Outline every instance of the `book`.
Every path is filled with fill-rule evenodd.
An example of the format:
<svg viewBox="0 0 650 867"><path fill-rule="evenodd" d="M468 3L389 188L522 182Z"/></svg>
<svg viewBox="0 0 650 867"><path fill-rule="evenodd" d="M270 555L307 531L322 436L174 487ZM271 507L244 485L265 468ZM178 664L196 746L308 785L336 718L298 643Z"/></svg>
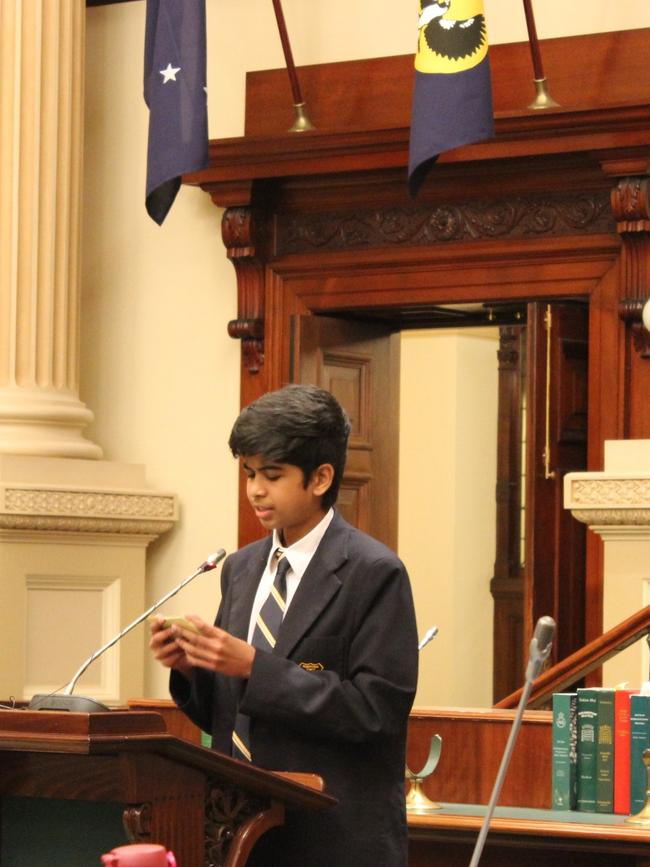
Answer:
<svg viewBox="0 0 650 867"><path fill-rule="evenodd" d="M615 690L610 688L601 688L597 692L596 747L596 812L613 813L614 781L614 702Z"/></svg>
<svg viewBox="0 0 650 867"><path fill-rule="evenodd" d="M586 812L596 812L596 730L598 709L597 688L578 688L577 693L577 742L578 746L577 765L577 809Z"/></svg>
<svg viewBox="0 0 650 867"><path fill-rule="evenodd" d="M630 813L630 697L636 690L622 688L615 690L614 701L614 813L626 815Z"/></svg>
<svg viewBox="0 0 650 867"><path fill-rule="evenodd" d="M630 810L633 815L642 810L646 802L646 793L648 786L647 772L642 757L643 751L650 748L650 695L631 695L630 702Z"/></svg>
<svg viewBox="0 0 650 867"><path fill-rule="evenodd" d="M552 808L558 810L574 810L576 806L577 725L577 693L555 693L552 699L552 711L553 715L552 728Z"/></svg>

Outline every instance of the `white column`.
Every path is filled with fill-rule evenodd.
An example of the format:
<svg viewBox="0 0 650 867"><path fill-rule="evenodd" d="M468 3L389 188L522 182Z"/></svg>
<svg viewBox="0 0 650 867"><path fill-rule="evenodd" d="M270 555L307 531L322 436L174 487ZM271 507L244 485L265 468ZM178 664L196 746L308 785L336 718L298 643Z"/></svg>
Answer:
<svg viewBox="0 0 650 867"><path fill-rule="evenodd" d="M604 540L603 630L607 631L650 603L650 439L605 442L605 471L570 473L565 476L564 504L577 519L585 523ZM639 641L613 658L603 666L603 684L611 687L626 681L637 689L643 681L650 679L648 646L645 641Z"/></svg>
<svg viewBox="0 0 650 867"><path fill-rule="evenodd" d="M0 0L0 453L56 457L101 458L101 448L83 437L82 431L94 416L78 398L81 192L82 173L85 6L83 0Z"/></svg>
<svg viewBox="0 0 650 867"><path fill-rule="evenodd" d="M82 435L93 415L79 399L80 245L82 187L85 0L0 0L0 631L12 652L0 658L0 700L54 691L67 682L84 660L146 608L145 557L148 544L173 527L178 517L175 495L149 490L143 466L101 461L101 449ZM78 688L104 702L119 703L143 693L144 645L143 626L106 653L83 677Z"/></svg>

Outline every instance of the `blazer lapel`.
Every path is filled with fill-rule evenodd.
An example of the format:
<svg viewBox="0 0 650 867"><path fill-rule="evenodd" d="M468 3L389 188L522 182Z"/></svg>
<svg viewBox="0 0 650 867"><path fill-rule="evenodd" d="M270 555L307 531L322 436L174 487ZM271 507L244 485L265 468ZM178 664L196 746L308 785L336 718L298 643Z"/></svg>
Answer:
<svg viewBox="0 0 650 867"><path fill-rule="evenodd" d="M248 635L252 606L259 582L262 575L269 555L271 544L271 539L265 540L258 554L251 557L250 562L233 577L231 595L231 605L229 619L229 630L233 635L246 641Z"/></svg>
<svg viewBox="0 0 650 867"><path fill-rule="evenodd" d="M298 642L340 589L341 582L336 573L347 558L347 525L336 513L300 582L278 635L274 653L288 657Z"/></svg>

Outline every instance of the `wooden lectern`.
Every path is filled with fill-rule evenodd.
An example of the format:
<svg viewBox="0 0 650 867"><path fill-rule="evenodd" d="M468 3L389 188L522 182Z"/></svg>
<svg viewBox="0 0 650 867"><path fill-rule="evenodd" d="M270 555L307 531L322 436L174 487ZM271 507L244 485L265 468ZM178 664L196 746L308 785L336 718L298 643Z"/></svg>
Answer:
<svg viewBox="0 0 650 867"><path fill-rule="evenodd" d="M223 867L243 867L257 839L270 828L283 824L285 808L307 811L325 809L337 802L323 791L323 782L319 777L268 772L169 735L162 717L158 713L130 711L92 714L18 710L0 711L0 797L15 796L93 802L110 802L122 805L122 817L128 838L133 842L159 842L174 851L180 867L203 867L207 863ZM71 847L83 828L73 828L69 838Z"/></svg>

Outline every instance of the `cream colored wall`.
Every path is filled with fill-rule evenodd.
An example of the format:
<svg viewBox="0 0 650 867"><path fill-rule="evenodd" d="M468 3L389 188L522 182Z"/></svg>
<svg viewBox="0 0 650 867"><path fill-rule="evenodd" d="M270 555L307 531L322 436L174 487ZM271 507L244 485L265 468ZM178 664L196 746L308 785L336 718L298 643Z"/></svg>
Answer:
<svg viewBox="0 0 650 867"><path fill-rule="evenodd" d="M96 415L89 435L104 448L104 458L144 464L151 487L177 492L180 502L180 525L149 548L147 556L147 595L149 604L166 592L216 548L235 549L237 468L226 447L230 425L239 407L239 344L226 335L227 321L236 317L236 291L231 264L226 260L220 238L220 214L203 192L183 188L162 229L151 221L144 210L147 113L141 96L144 2L131 2L87 11L86 152L81 389ZM198 612L211 619L218 603L218 576L216 572L202 576L164 607L169 613ZM167 677L146 655L146 694L165 697ZM144 652L146 632L142 626L140 642Z"/></svg>
<svg viewBox="0 0 650 867"><path fill-rule="evenodd" d="M226 260L220 238L220 214L202 191L183 189L162 229L149 221L143 206L148 115L141 95L144 21L144 0L89 9L87 13L85 203L80 396L96 414L89 436L104 449L105 459L145 464L151 486L177 492L181 502L181 525L148 551L148 597L151 601L171 587L214 547L221 545L232 551L236 541L236 468L225 447L229 427L238 409L238 344L226 336L226 322L236 315L235 274ZM394 0L330 0L326 3L284 0L283 5L298 65L411 52L414 46L417 3L396 5ZM239 136L243 131L245 71L281 66L283 61L270 0L208 0L209 48L208 86L210 136ZM650 4L645 0L572 2L547 1L535 5L540 38L650 25ZM521 0L485 0L492 43L524 39L526 34ZM205 575L168 606L171 613L197 610L209 617L217 603L216 578ZM147 694L166 695L165 675L147 660ZM430 660L443 649L443 635L435 651L429 648Z"/></svg>
<svg viewBox="0 0 650 867"><path fill-rule="evenodd" d="M403 332L401 343L401 378L399 498L399 551L411 574L420 636L434 623L439 627L438 637L422 651L417 705L482 706L491 705L492 673L492 601L489 589L495 558L495 520L496 438L498 373L497 366L498 331L486 329Z"/></svg>

